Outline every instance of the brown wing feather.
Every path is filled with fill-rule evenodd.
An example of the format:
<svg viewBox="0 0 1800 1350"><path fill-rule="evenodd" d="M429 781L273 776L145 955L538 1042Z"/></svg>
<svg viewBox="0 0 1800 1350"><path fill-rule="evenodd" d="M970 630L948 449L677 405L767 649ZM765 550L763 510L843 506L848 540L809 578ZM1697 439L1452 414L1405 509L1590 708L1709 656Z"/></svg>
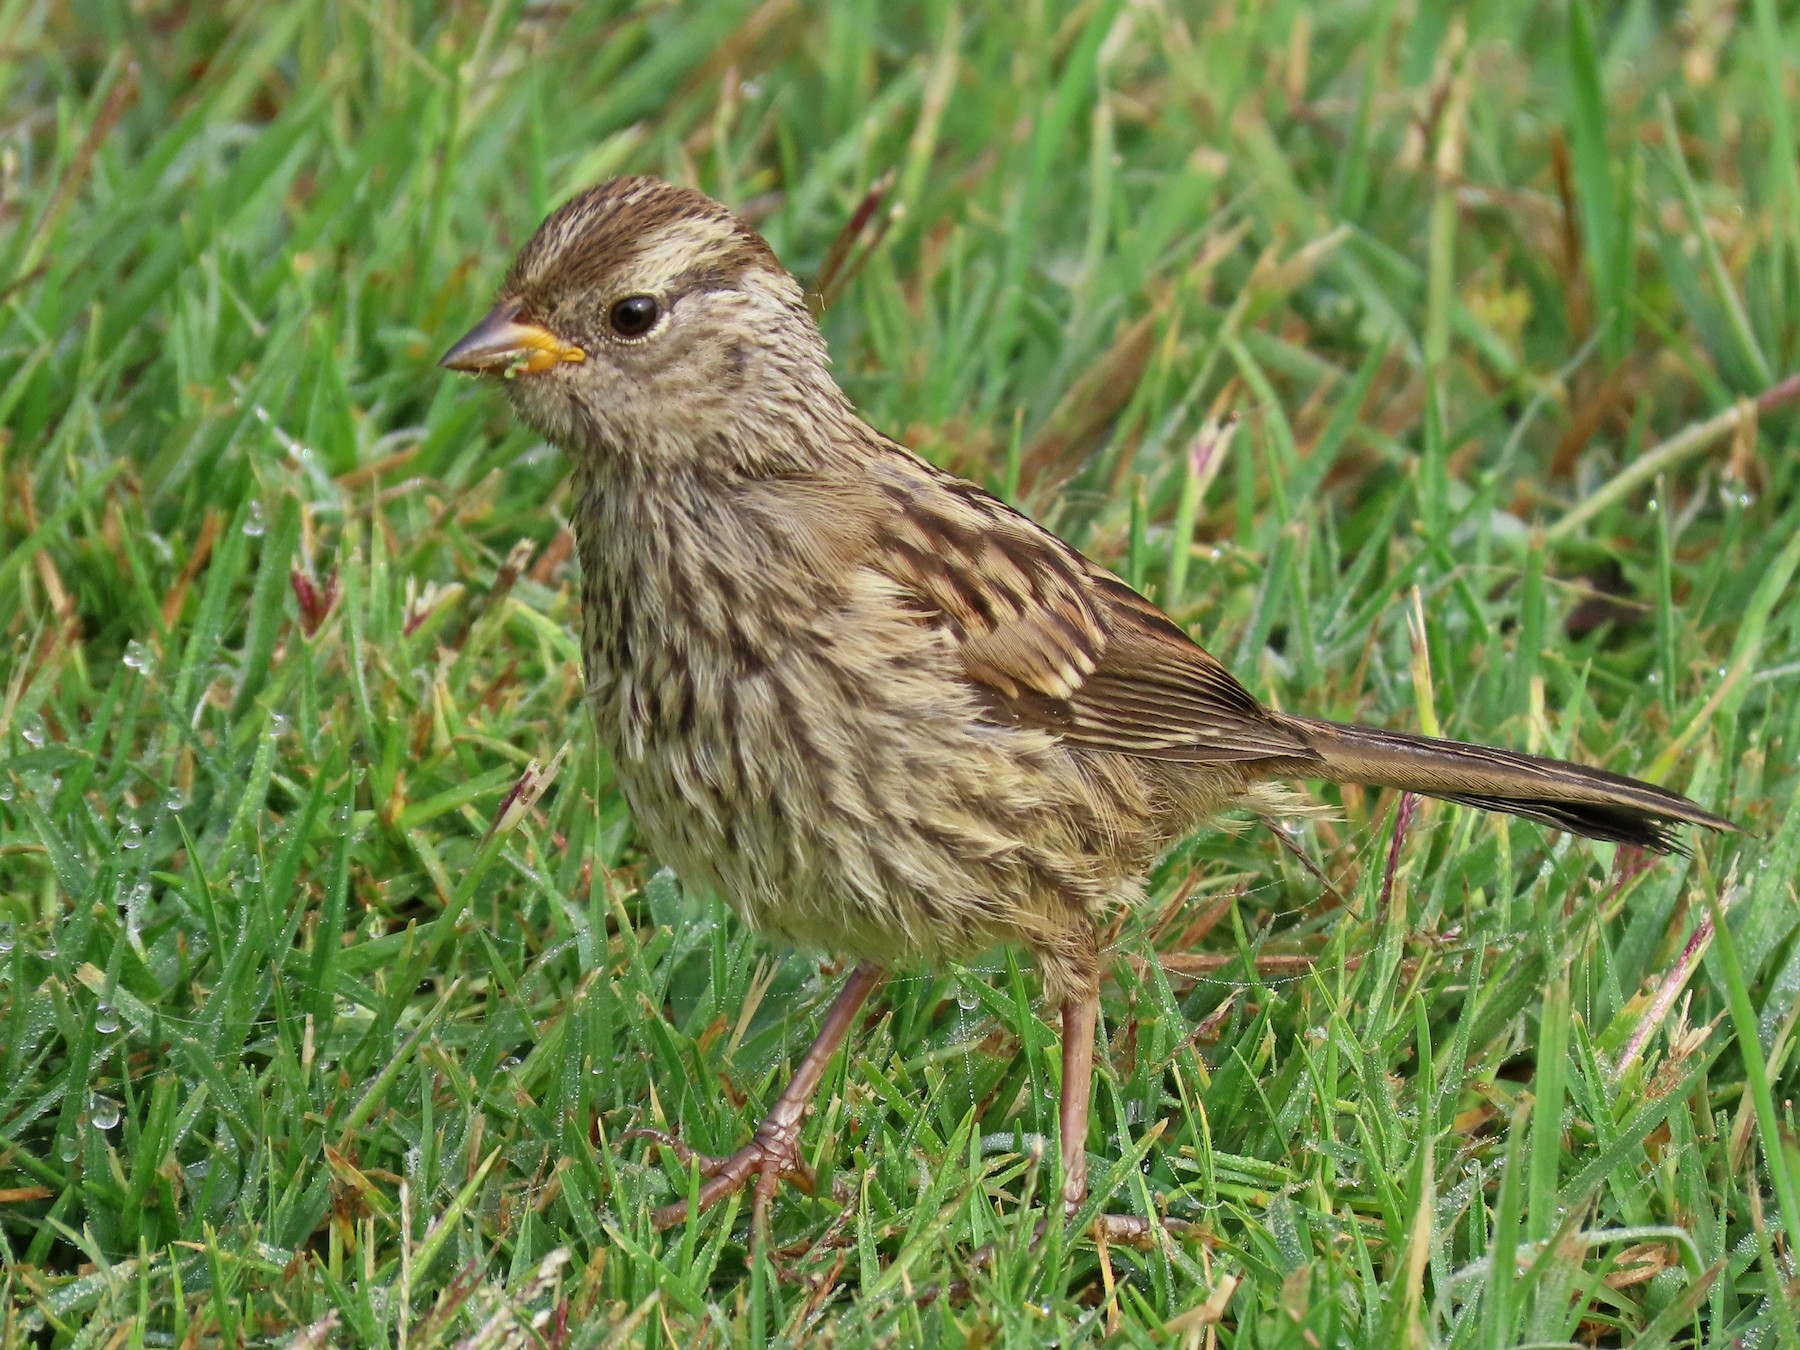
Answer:
<svg viewBox="0 0 1800 1350"><path fill-rule="evenodd" d="M1306 742L1272 716L1219 664L1155 606L1052 535L977 487L899 454L877 476L890 508L871 558L908 592L926 620L940 625L953 637L970 679L990 695L998 711L1010 721L1054 731L1071 743L1133 756L1188 762L1277 759L1307 761L1318 757Z"/></svg>

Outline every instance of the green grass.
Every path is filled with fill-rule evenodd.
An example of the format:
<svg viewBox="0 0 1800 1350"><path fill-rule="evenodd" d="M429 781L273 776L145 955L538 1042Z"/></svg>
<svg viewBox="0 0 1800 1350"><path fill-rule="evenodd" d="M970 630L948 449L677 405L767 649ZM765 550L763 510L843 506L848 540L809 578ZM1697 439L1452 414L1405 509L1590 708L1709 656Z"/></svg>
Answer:
<svg viewBox="0 0 1800 1350"><path fill-rule="evenodd" d="M1800 195L1792 120L1800 27L1778 4L1668 6L1319 4L1014 6L457 4L0 2L0 1339L8 1346L313 1345L702 1345L830 1335L839 1343L1244 1345L1795 1344L1800 972L1800 456L1783 395L1743 414L1800 356ZM659 1237L647 1216L688 1182L621 1132L660 1123L720 1151L743 1140L823 1011L837 968L767 946L645 857L581 706L564 467L484 389L434 369L539 217L567 193L620 169L689 179L750 211L797 274L814 277L873 182L894 175L873 226L854 240L825 321L840 377L875 424L1020 501L1152 594L1279 706L1497 740L1661 778L1752 830L1658 861L1429 803L1399 832L1391 800L1351 791L1290 835L1327 887L1260 824L1202 835L1176 851L1114 939L1091 1148L1111 1206L1193 1218L1204 1239L1140 1254L1037 1225L1054 1195L1056 1040L1029 973L1007 954L897 980L827 1077L806 1147L849 1202L784 1193L770 1251L752 1252L741 1205ZM526 765L568 751L555 785L507 830L489 830ZM1203 421L1238 413L1229 447L1204 454Z"/></svg>

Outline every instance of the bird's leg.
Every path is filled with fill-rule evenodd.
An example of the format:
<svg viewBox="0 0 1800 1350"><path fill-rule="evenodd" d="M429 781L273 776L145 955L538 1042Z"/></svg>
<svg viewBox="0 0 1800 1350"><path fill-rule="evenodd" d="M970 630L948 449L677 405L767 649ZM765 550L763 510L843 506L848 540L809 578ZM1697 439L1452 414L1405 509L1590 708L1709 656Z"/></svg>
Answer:
<svg viewBox="0 0 1800 1350"><path fill-rule="evenodd" d="M1086 1144L1090 1110L1095 1032L1099 1001L1098 974L1065 997L1061 1004L1063 1064L1059 1115L1063 1172L1063 1201L1066 1218L1073 1218L1088 1196ZM1188 1222L1167 1217L1159 1221L1134 1215L1102 1214L1095 1217L1094 1226L1108 1239L1136 1245L1148 1243L1155 1226L1177 1234L1188 1231Z"/></svg>
<svg viewBox="0 0 1800 1350"><path fill-rule="evenodd" d="M1092 1084L1094 1038L1098 1007L1098 983L1065 997L1061 1006L1062 1034L1062 1076L1059 1113L1065 1212L1072 1217L1085 1199L1088 1191L1086 1148Z"/></svg>
<svg viewBox="0 0 1800 1350"><path fill-rule="evenodd" d="M683 1166L697 1164L706 1181L699 1190L693 1212L702 1212L755 1179L754 1222L759 1232L764 1226L768 1206L785 1175L811 1194L815 1176L800 1157L800 1127L829 1062L846 1038L862 1006L885 975L879 967L865 965L857 967L836 997L816 1037L749 1143L725 1158L701 1155L667 1132L650 1129L630 1129L621 1138L643 1138L674 1153ZM658 1209L652 1220L659 1230L683 1222L690 1212L688 1199Z"/></svg>

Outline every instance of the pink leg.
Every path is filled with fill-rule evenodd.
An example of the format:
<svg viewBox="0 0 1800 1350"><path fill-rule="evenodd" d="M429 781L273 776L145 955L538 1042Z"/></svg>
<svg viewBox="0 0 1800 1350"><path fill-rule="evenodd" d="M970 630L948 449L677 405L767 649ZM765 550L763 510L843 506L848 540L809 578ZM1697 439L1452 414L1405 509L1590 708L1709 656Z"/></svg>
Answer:
<svg viewBox="0 0 1800 1350"><path fill-rule="evenodd" d="M750 1142L728 1157L716 1158L699 1154L667 1132L650 1129L627 1130L621 1138L644 1138L674 1153L683 1166L699 1161L701 1174L709 1179L699 1190L695 1212L701 1212L741 1189L755 1176L754 1221L758 1230L765 1226L767 1210L783 1176L791 1177L810 1194L815 1178L799 1154L800 1133L806 1112L829 1063L846 1038L862 1006L885 975L878 966L858 966L838 994L819 1031L784 1090L764 1118ZM683 1200L658 1210L653 1221L659 1230L683 1222L689 1214L689 1201Z"/></svg>
<svg viewBox="0 0 1800 1350"><path fill-rule="evenodd" d="M1066 1213L1073 1215L1086 1198L1088 1188L1086 1149L1092 1082L1094 1038L1098 1006L1098 988L1091 988L1065 998L1061 1006L1063 1053L1063 1070L1059 1113Z"/></svg>
<svg viewBox="0 0 1800 1350"><path fill-rule="evenodd" d="M1059 1115L1064 1182L1063 1195L1066 1216L1073 1217L1088 1196L1086 1145L1090 1110L1095 1034L1099 1001L1098 978L1063 1001L1061 1007L1063 1051L1063 1071ZM1099 1214L1093 1226L1111 1240L1141 1245L1148 1243L1155 1225L1174 1233L1185 1232L1189 1226L1184 1220L1165 1218L1158 1222L1133 1215Z"/></svg>

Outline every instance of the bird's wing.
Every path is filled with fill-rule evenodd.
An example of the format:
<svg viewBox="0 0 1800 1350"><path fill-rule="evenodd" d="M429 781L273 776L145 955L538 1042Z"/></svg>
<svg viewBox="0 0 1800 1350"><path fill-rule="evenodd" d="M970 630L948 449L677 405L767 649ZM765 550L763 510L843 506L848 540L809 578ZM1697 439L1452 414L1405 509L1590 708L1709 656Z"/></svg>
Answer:
<svg viewBox="0 0 1800 1350"><path fill-rule="evenodd" d="M987 694L997 713L1012 722L1052 731L1070 743L1135 756L1186 762L1316 758L1316 753L1258 703L1229 672L1150 602L1051 534L983 491L906 455L879 466L874 477L885 503L869 560L899 584L922 617L951 635L969 679Z"/></svg>

